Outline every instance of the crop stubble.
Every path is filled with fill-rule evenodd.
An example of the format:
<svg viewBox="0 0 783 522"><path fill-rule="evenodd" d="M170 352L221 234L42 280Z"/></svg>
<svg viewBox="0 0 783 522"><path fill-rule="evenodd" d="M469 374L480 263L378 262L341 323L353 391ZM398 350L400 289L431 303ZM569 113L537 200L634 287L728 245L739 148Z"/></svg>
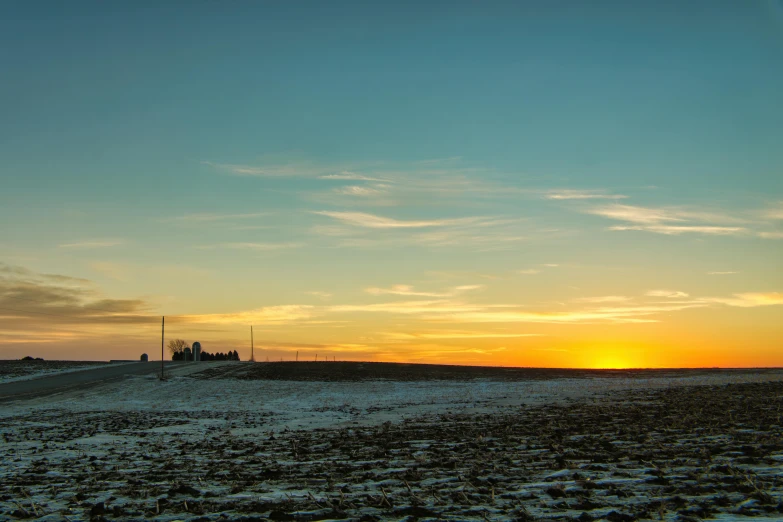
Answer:
<svg viewBox="0 0 783 522"><path fill-rule="evenodd" d="M44 410L5 419L0 477L0 518L67 517L72 520L132 519L245 520L532 520L541 519L630 521L640 519L696 520L722 513L750 516L783 514L781 464L783 460L783 382L637 390L572 402L500 410L494 414L453 414L431 415L378 426L270 432L264 429L265 415L251 412L71 412ZM206 423L206 436L197 442L177 427ZM90 446L78 441L96 437L104 442Z"/></svg>

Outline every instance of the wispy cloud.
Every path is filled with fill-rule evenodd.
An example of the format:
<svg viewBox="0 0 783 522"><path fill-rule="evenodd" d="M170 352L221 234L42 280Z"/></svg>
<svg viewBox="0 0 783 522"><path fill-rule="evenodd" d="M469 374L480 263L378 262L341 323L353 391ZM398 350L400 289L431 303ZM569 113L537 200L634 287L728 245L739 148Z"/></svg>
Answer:
<svg viewBox="0 0 783 522"><path fill-rule="evenodd" d="M443 299L431 300L403 301L394 302L369 304L349 304L337 305L329 307L327 311L340 313L345 312L389 313L409 315L407 314L424 314L433 313L437 314L446 313L456 313L485 310L495 308L500 308L515 307L515 305L481 305L455 302Z"/></svg>
<svg viewBox="0 0 783 522"><path fill-rule="evenodd" d="M418 244L434 247L441 247L452 246L465 247L469 246L477 251L488 251L512 248L516 244L529 238L528 236L516 234L507 227L499 226L494 230L486 228L493 225L489 222L478 222L474 225L463 226L424 232L411 236L410 240Z"/></svg>
<svg viewBox="0 0 783 522"><path fill-rule="evenodd" d="M754 307L776 305L783 305L783 293L779 292L752 292L748 293L742 293L734 294L733 297L725 298L716 297L710 298L704 298L705 301L713 302L723 304L730 306L747 308Z"/></svg>
<svg viewBox="0 0 783 522"><path fill-rule="evenodd" d="M337 174L332 174L319 176L319 179L330 180L337 180L360 181L381 182L385 182L387 183L392 181L384 178L371 177L356 173L347 171Z"/></svg>
<svg viewBox="0 0 783 522"><path fill-rule="evenodd" d="M454 287L450 290L445 292L427 292L415 290L413 286L407 285L395 285L390 288L382 288L374 287L366 288L365 292L374 295L395 295L410 296L433 297L449 297L458 295L458 294L483 288L483 285L466 285Z"/></svg>
<svg viewBox="0 0 783 522"><path fill-rule="evenodd" d="M704 226L682 226L660 225L651 225L647 226L615 226L609 227L609 230L618 231L645 231L668 235L678 235L688 233L695 233L711 235L735 235L747 232L747 229L743 227Z"/></svg>
<svg viewBox="0 0 783 522"><path fill-rule="evenodd" d="M527 189L501 182L493 182L496 173L490 169L463 165L460 157L455 159L406 163L378 162L361 167L353 166L347 170L332 167L330 171L316 177L322 180L368 182L381 183L382 187L375 185L362 190L350 188L332 189L326 192L315 191L307 194L312 200L335 205L369 204L377 206L408 206L412 204L443 205L447 201L469 201L473 206L478 198L495 198L525 195L540 195L541 191ZM360 182L353 185L361 186Z"/></svg>
<svg viewBox="0 0 783 522"><path fill-rule="evenodd" d="M627 196L619 194L610 194L602 191L588 190L580 190L563 189L559 190L552 190L544 193L544 198L554 200L579 200L602 199L607 199L614 200L627 198Z"/></svg>
<svg viewBox="0 0 783 522"><path fill-rule="evenodd" d="M577 323L641 323L658 322L656 318L649 317L660 313L683 310L690 308L696 308L706 306L702 303L684 303L665 305L616 307L603 307L584 310L557 312L501 311L478 311L460 312L429 317L432 321L470 323L550 323L554 324Z"/></svg>
<svg viewBox="0 0 783 522"><path fill-rule="evenodd" d="M342 237L355 236L357 232L355 228L350 228L346 226L336 225L316 225L310 228L311 233L318 236L333 237Z"/></svg>
<svg viewBox="0 0 783 522"><path fill-rule="evenodd" d="M187 315L177 316L177 320L188 323L208 323L224 325L278 325L289 324L308 319L313 316L314 307L307 305L282 305L278 306L269 306L251 310L232 313Z"/></svg>
<svg viewBox="0 0 783 522"><path fill-rule="evenodd" d="M407 341L422 339L451 339L455 340L464 339L482 339L505 338L539 337L545 335L537 333L499 333L468 331L445 331L441 332L406 333L400 332L388 332L381 334L390 340Z"/></svg>
<svg viewBox="0 0 783 522"><path fill-rule="evenodd" d="M456 279L477 278L487 280L492 280L499 279L499 276L485 273L468 271L459 271L438 270L434 271L428 271L426 275L441 279L451 280Z"/></svg>
<svg viewBox="0 0 783 522"><path fill-rule="evenodd" d="M661 289L662 290L651 290L646 293L646 295L651 297L674 298L684 298L689 297L689 294L681 291L677 291Z"/></svg>
<svg viewBox="0 0 783 522"><path fill-rule="evenodd" d="M543 269L535 268L527 268L525 269L520 269L515 271L515 273L523 275L535 275L541 273ZM560 266L559 264L549 263L546 263L538 265L544 269L551 268L556 268Z"/></svg>
<svg viewBox="0 0 783 522"><path fill-rule="evenodd" d="M172 221L188 223L197 223L221 221L249 219L268 216L269 212L259 212L255 213L233 214L201 213L188 214L171 218Z"/></svg>
<svg viewBox="0 0 783 522"><path fill-rule="evenodd" d="M644 231L667 235L676 235L692 233L711 235L735 235L746 234L750 231L746 227L735 225L749 222L742 218L722 213L666 207L660 207L656 208L617 204L589 208L584 212L615 220L624 221L632 224L611 226L608 230L619 231Z"/></svg>
<svg viewBox="0 0 783 522"><path fill-rule="evenodd" d="M232 242L213 245L203 245L196 248L202 249L234 249L260 251L271 251L287 249L298 248L304 246L300 243L292 243L288 242L278 243L256 242Z"/></svg>
<svg viewBox="0 0 783 522"><path fill-rule="evenodd" d="M365 292L374 295L385 295L389 294L393 295L416 296L439 297L445 297L449 295L445 293L429 292L415 291L412 286L406 285L395 285L390 288L384 288L370 287L365 289Z"/></svg>
<svg viewBox="0 0 783 522"><path fill-rule="evenodd" d="M343 212L322 211L312 213L330 217L338 222L339 226L328 226L318 225L310 231L321 236L341 237L336 246L358 248L389 248L407 245L418 245L431 248L451 247L470 247L478 251L485 251L509 248L516 243L529 239L528 235L520 234L520 223L525 220L486 216L476 216L460 218L418 219L398 219L361 212ZM384 230L383 234L369 233L373 230Z"/></svg>
<svg viewBox="0 0 783 522"><path fill-rule="evenodd" d="M604 296L586 297L574 299L575 302L594 303L609 303L626 302L632 299L630 297L613 295L607 295L609 296Z"/></svg>
<svg viewBox="0 0 783 522"><path fill-rule="evenodd" d="M332 294L327 292L319 291L308 291L304 293L310 295L311 295L316 297L322 300L329 300L334 295Z"/></svg>
<svg viewBox="0 0 783 522"><path fill-rule="evenodd" d="M401 220L389 218L367 213L359 212L316 211L312 213L330 217L346 224L359 227L387 229L396 228L415 228L440 227L481 222L487 219L483 217L474 217L447 219L423 220Z"/></svg>
<svg viewBox="0 0 783 522"><path fill-rule="evenodd" d="M734 271L711 271L706 273L708 274L706 275L728 275L737 274L740 272Z"/></svg>
<svg viewBox="0 0 783 522"><path fill-rule="evenodd" d="M335 168L327 166L318 165L310 163L293 163L277 164L257 166L250 165L217 163L207 161L203 161L202 164L207 165L226 173L241 176L270 177L316 177L329 174L334 172Z"/></svg>
<svg viewBox="0 0 783 522"><path fill-rule="evenodd" d="M87 249L106 248L118 246L124 244L124 240L118 239L109 239L105 240L87 240L68 243L60 244L59 247L69 249Z"/></svg>
<svg viewBox="0 0 783 522"><path fill-rule="evenodd" d="M763 212L763 216L768 219L777 220L783 220L783 201L780 201L776 206L769 209Z"/></svg>
<svg viewBox="0 0 783 522"><path fill-rule="evenodd" d="M386 186L378 185L370 187L354 185L355 186L345 186L334 189L334 192L340 194L361 197L376 196L382 194L386 191Z"/></svg>
<svg viewBox="0 0 783 522"><path fill-rule="evenodd" d="M635 223L650 224L658 223L664 221L684 221L684 219L673 215L665 209L648 208L628 205L614 204L616 205L605 206L592 208L587 210L588 213L612 219L631 222Z"/></svg>
<svg viewBox="0 0 783 522"><path fill-rule="evenodd" d="M0 281L4 281L12 280L30 283L40 281L45 281L49 284L56 284L71 287L75 286L77 287L90 286L94 283L89 279L69 276L59 274L39 273L18 265L11 265L0 261Z"/></svg>
<svg viewBox="0 0 783 522"><path fill-rule="evenodd" d="M612 219L648 225L673 222L678 223L691 221L708 222L714 222L723 224L746 223L747 220L722 213L666 207L660 207L656 208L617 204L588 208L587 213Z"/></svg>
<svg viewBox="0 0 783 522"><path fill-rule="evenodd" d="M632 306L598 307L568 311L536 311L520 310L520 305L502 304L477 304L458 302L446 299L410 301L360 305L340 305L329 307L328 312L347 312L383 313L419 316L424 321L435 323L522 323L574 324L581 323L589 324L608 323L642 323L659 322L652 316L662 313L704 307L710 304L703 301L668 303Z"/></svg>

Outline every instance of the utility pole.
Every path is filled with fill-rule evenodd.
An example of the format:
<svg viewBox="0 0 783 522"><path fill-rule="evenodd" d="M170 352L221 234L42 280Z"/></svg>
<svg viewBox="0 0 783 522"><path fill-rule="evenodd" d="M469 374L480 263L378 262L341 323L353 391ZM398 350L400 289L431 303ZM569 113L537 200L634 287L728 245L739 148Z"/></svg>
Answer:
<svg viewBox="0 0 783 522"><path fill-rule="evenodd" d="M254 355L254 351L253 332L253 327L252 324L250 329L251 333L251 362L255 362Z"/></svg>
<svg viewBox="0 0 783 522"><path fill-rule="evenodd" d="M162 316L162 322L161 345L161 381L164 377L164 345L165 323L165 316Z"/></svg>

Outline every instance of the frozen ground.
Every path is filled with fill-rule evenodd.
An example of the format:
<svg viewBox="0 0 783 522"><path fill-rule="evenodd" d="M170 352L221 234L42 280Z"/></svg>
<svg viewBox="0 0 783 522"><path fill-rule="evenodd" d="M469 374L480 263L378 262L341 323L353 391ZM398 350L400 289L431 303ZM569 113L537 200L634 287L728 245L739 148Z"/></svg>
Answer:
<svg viewBox="0 0 783 522"><path fill-rule="evenodd" d="M369 380L327 382L255 379L259 365L224 363L203 368L186 364L164 382L144 376L52 397L7 404L0 408L2 459L0 466L0 518L162 520L535 520L539 519L628 521L640 519L691 520L710 518L729 520L783 516L781 415L783 402L783 371L634 373L603 378L575 371L574 377L517 380L477 379L421 381Z"/></svg>
<svg viewBox="0 0 783 522"><path fill-rule="evenodd" d="M0 384L27 380L51 375L67 373L89 369L99 368L105 366L120 364L122 363L95 362L87 361L33 361L11 360L0 360Z"/></svg>

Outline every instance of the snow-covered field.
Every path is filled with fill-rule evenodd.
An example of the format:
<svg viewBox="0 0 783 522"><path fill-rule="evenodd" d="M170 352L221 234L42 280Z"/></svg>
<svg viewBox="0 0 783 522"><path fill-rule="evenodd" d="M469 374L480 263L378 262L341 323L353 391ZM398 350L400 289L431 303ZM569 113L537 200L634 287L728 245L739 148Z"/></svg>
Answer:
<svg viewBox="0 0 783 522"><path fill-rule="evenodd" d="M0 469L0 518L163 520L530 520L539 519L632 521L638 519L693 520L712 518L728 520L783 516L783 427L783 371L637 374L632 377L579 377L515 381L484 379L422 381L366 380L346 382L248 380L243 363L222 363L203 373L198 365L183 365L164 383L153 377L134 377L100 387L0 405L0 438L3 442Z"/></svg>

